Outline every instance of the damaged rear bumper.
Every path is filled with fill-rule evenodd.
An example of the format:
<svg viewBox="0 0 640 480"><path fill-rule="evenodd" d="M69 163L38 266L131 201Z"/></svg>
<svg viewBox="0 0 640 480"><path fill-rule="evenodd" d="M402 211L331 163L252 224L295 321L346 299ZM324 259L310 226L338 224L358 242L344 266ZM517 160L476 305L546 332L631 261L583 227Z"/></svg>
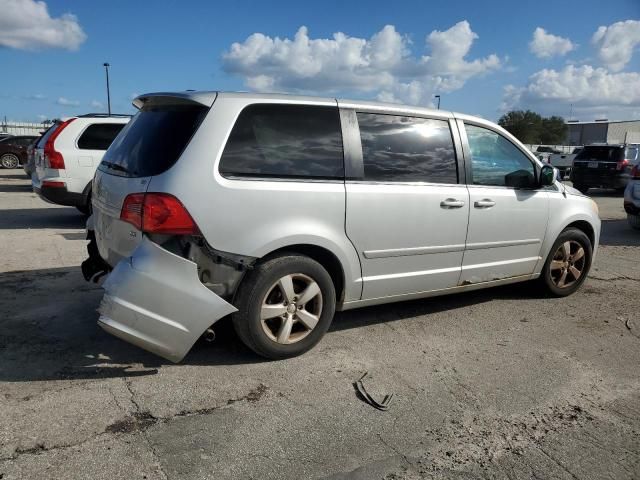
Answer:
<svg viewBox="0 0 640 480"><path fill-rule="evenodd" d="M105 294L99 309L100 314L99 325L108 332L126 341L174 362L181 361L199 338L214 322L238 310L204 286L199 280L196 264L166 250L145 237L130 257L119 262L103 284Z"/></svg>

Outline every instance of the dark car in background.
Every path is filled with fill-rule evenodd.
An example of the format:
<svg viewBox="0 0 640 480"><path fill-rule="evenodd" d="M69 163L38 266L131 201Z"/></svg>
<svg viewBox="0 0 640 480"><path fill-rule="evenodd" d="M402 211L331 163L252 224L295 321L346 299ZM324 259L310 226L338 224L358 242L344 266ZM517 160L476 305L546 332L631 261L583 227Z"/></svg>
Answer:
<svg viewBox="0 0 640 480"><path fill-rule="evenodd" d="M573 162L570 178L574 187L584 194L591 188L610 188L623 191L631 177L631 170L638 164L640 145L636 144L586 145L576 156Z"/></svg>
<svg viewBox="0 0 640 480"><path fill-rule="evenodd" d="M27 147L35 141L39 137L35 136L14 136L0 142L0 164L3 168L12 169L17 168L27 162Z"/></svg>

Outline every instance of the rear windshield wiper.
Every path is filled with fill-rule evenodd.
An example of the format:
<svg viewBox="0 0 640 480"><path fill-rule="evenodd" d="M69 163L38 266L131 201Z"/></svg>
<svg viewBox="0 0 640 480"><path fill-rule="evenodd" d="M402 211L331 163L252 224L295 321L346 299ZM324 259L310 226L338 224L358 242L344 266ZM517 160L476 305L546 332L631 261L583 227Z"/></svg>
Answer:
<svg viewBox="0 0 640 480"><path fill-rule="evenodd" d="M128 174L132 175L131 174L135 175L135 172L132 172L125 167L121 165L103 160L102 163L104 165L108 168L115 171L119 171Z"/></svg>

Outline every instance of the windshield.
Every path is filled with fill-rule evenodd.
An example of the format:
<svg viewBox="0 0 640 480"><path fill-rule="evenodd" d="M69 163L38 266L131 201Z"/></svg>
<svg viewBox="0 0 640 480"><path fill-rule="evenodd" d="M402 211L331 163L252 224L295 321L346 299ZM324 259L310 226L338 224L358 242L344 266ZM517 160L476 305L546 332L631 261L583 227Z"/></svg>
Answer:
<svg viewBox="0 0 640 480"><path fill-rule="evenodd" d="M198 105L178 106L172 105L143 108L127 125L115 139L105 154L99 168L103 171L114 174L132 177L157 175L169 169L177 161L207 113L208 108Z"/></svg>

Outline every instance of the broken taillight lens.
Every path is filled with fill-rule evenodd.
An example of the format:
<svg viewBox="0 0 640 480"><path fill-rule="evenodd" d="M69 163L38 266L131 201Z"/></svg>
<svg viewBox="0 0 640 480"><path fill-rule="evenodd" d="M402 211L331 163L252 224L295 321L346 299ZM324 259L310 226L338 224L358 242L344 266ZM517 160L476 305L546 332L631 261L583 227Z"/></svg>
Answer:
<svg viewBox="0 0 640 480"><path fill-rule="evenodd" d="M134 225L137 229L147 233L182 235L200 235L199 229L185 207L175 196L164 193L135 193L127 196L124 201L121 212L120 219Z"/></svg>

